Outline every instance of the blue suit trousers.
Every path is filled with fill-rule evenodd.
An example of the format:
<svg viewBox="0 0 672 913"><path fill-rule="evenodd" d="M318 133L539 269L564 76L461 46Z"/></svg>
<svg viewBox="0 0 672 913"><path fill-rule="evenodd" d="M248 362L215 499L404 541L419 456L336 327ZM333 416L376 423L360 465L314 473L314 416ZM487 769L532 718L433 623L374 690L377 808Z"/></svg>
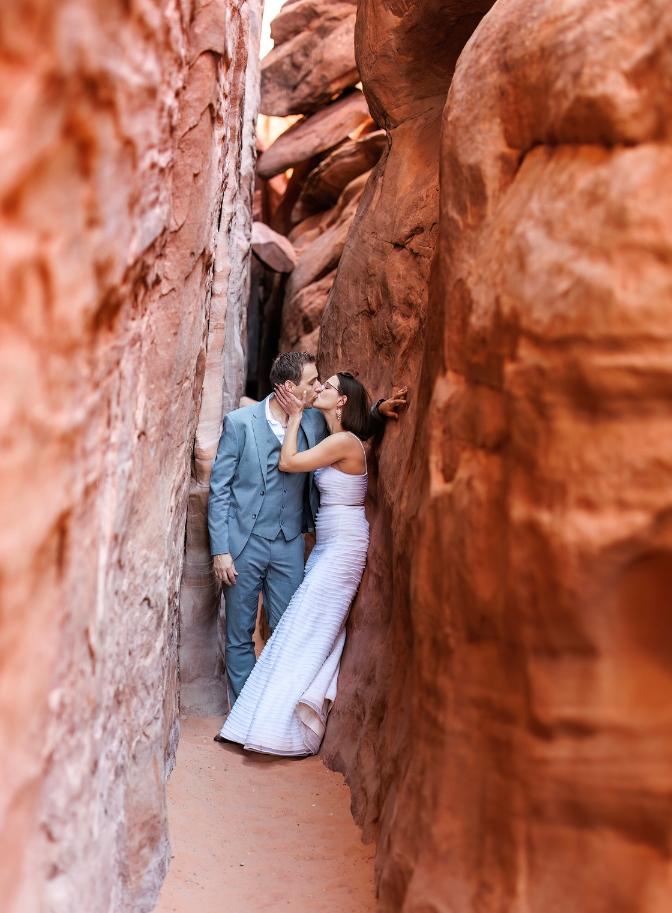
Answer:
<svg viewBox="0 0 672 913"><path fill-rule="evenodd" d="M263 591L264 605L271 631L275 628L303 579L304 573L304 540L301 534L287 541L282 530L274 540L265 539L252 533L242 551L234 561L238 574L235 585L224 586L226 623L225 658L231 703L234 704L255 664L253 637L256 624L259 594Z"/></svg>

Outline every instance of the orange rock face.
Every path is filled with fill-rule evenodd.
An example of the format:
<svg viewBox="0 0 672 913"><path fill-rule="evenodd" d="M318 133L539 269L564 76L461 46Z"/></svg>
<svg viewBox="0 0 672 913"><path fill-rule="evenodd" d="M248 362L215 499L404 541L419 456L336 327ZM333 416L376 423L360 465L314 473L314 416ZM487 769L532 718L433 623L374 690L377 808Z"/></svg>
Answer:
<svg viewBox="0 0 672 913"><path fill-rule="evenodd" d="M239 335L225 333L244 313L245 203L238 230L234 217L250 166L241 161L242 150L250 151L252 122L243 130L249 8L236 2L134 4L67 0L54 4L7 0L0 8L0 321L0 600L0 910L15 912L151 910L169 857L164 783L177 739L177 613L192 446L204 376L218 364L219 405L208 404L210 422L221 423L223 370L226 390L243 384ZM206 421L200 441L207 450Z"/></svg>
<svg viewBox="0 0 672 913"><path fill-rule="evenodd" d="M397 155L428 198L436 162L412 147L415 131L404 132L408 112L435 93L426 82L438 69L410 26L413 18L445 28L444 46L466 38L476 7L466 2L438 12L428 2L405 5L403 16L372 3L360 4L357 53L365 91L374 116L391 126L391 152L379 165L350 234L322 324L320 368L328 373L345 361L360 368L374 395L392 380L411 383L414 395L406 419L386 432L371 507L373 549L349 626L338 700L330 719L324 753L349 776L357 817L378 840L379 903L382 910L661 912L669 909L672 669L670 603L672 576L672 180L672 11L664 0L500 0L478 27L459 59L442 117L438 240L431 272L418 247L432 223L429 202L412 235L404 185L389 172ZM405 48L402 67L384 49Z"/></svg>

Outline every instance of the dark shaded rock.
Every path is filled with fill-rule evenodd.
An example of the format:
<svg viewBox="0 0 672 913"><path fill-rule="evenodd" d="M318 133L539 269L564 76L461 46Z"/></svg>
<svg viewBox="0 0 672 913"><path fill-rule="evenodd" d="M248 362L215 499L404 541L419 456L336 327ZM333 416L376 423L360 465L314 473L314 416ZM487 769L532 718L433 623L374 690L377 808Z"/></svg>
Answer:
<svg viewBox="0 0 672 913"><path fill-rule="evenodd" d="M333 214L333 210L327 210L308 217L296 225L289 234L289 238L298 254L302 252L303 248L310 244L321 234L322 234L331 223Z"/></svg>
<svg viewBox="0 0 672 913"><path fill-rule="evenodd" d="M286 300L292 298L296 293L334 268L339 262L350 226L354 218L368 175L360 177L345 190L338 204L334 209L324 231L309 245L303 247L297 265L289 277L286 289Z"/></svg>
<svg viewBox="0 0 672 913"><path fill-rule="evenodd" d="M335 275L335 269L319 280L306 286L292 298L285 301L282 318L282 335L280 339L279 351L308 351L317 354L320 324L326 303Z"/></svg>

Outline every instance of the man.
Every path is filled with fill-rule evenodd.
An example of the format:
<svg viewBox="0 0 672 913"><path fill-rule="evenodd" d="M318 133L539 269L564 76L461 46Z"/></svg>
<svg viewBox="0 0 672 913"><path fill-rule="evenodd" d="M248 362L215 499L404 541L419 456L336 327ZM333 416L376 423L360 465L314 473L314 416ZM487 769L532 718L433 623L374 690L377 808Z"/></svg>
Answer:
<svg viewBox="0 0 672 913"><path fill-rule="evenodd" d="M216 575L228 588L226 595L226 665L231 703L235 702L255 663L253 636L256 622L259 593L263 591L265 609L272 632L304 577L304 542L301 532L314 529L314 520L319 504L319 495L311 473L282 473L277 466L288 417L272 394L262 402L236 410L226 416L211 477L208 512L211 547ZM314 356L306 353L289 352L278 357L272 367L270 377L271 387L282 384L299 399L307 394L298 443L300 451L313 447L329 434L322 413L311 407L321 388ZM373 419L380 421L380 416L397 418L395 409L405 402L405 387L393 399L379 402L372 410Z"/></svg>

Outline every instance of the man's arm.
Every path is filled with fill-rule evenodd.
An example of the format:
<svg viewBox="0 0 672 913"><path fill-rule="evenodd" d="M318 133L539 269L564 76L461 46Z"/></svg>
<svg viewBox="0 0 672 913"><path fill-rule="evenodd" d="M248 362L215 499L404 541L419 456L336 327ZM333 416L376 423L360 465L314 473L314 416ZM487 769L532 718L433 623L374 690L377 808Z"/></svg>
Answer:
<svg viewBox="0 0 672 913"><path fill-rule="evenodd" d="M208 524L210 536L211 552L213 556L216 576L227 585L234 584L237 573L230 554L228 527L228 516L231 485L240 460L238 440L235 425L228 414L224 419L224 424L211 474L208 502Z"/></svg>

